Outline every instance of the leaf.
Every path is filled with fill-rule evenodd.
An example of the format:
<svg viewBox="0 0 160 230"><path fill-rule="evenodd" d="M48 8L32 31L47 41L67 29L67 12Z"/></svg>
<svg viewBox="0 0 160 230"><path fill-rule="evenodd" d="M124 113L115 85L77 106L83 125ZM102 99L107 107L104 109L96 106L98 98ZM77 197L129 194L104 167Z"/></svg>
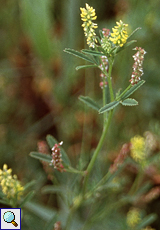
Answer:
<svg viewBox="0 0 160 230"><path fill-rule="evenodd" d="M129 40L135 33L136 32L140 29L142 28L140 27L136 28L128 37L127 40Z"/></svg>
<svg viewBox="0 0 160 230"><path fill-rule="evenodd" d="M80 66L78 66L77 65L76 70L87 68L94 68L98 66L95 65L84 65Z"/></svg>
<svg viewBox="0 0 160 230"><path fill-rule="evenodd" d="M80 96L79 99L81 101L93 109L97 111L100 109L99 105L97 105L97 104L94 100L87 96Z"/></svg>
<svg viewBox="0 0 160 230"><path fill-rule="evenodd" d="M53 194L58 193L64 193L65 189L65 188L66 187L62 186L48 185L44 187L43 187L41 191L42 191L43 194L46 194L55 193Z"/></svg>
<svg viewBox="0 0 160 230"><path fill-rule="evenodd" d="M24 189L25 190L26 190L36 184L36 182L37 181L33 180L29 182L23 187Z"/></svg>
<svg viewBox="0 0 160 230"><path fill-rule="evenodd" d="M22 208L25 204L27 202L31 199L33 199L31 198L35 195L35 191L30 191L25 197L22 202L19 206L19 208Z"/></svg>
<svg viewBox="0 0 160 230"><path fill-rule="evenodd" d="M58 144L58 141L51 135L47 135L46 139L51 149L52 149L55 144ZM61 150L62 158L63 162L67 165L70 165L71 164L69 159L68 156L64 150L60 145L59 147Z"/></svg>
<svg viewBox="0 0 160 230"><path fill-rule="evenodd" d="M135 229L140 230L145 227L149 225L154 222L157 218L157 215L155 214L151 214L145 217L145 218L141 220L141 222L137 227L137 228Z"/></svg>
<svg viewBox="0 0 160 230"><path fill-rule="evenodd" d="M103 56L103 53L96 51L92 50L82 49L82 51L83 53L95 56Z"/></svg>
<svg viewBox="0 0 160 230"><path fill-rule="evenodd" d="M31 152L29 155L32 157L40 160L43 161L50 163L52 159L53 158L49 155L37 152Z"/></svg>
<svg viewBox="0 0 160 230"><path fill-rule="evenodd" d="M80 52L73 49L67 48L63 51L66 52L80 58L92 63L94 63L94 61L87 56Z"/></svg>
<svg viewBox="0 0 160 230"><path fill-rule="evenodd" d="M106 52L101 46L98 46L98 50L102 53L102 56L106 56L106 58L108 54Z"/></svg>
<svg viewBox="0 0 160 230"><path fill-rule="evenodd" d="M132 40L132 41L125 43L122 47L118 47L115 51L114 53L117 53L121 51L134 43L138 41L134 40Z"/></svg>
<svg viewBox="0 0 160 230"><path fill-rule="evenodd" d="M46 138L48 144L50 148L51 149L52 149L54 145L58 143L56 139L51 135L47 135Z"/></svg>
<svg viewBox="0 0 160 230"><path fill-rule="evenodd" d="M125 99L124 101L120 102L122 105L127 106L134 106L138 105L138 102L134 99L130 98Z"/></svg>
<svg viewBox="0 0 160 230"><path fill-rule="evenodd" d="M28 211L32 212L43 220L46 221L48 221L52 219L53 217L53 216L57 214L57 211L55 209L47 207L46 205L41 205L41 204L29 201L30 202L25 203L25 209L30 210Z"/></svg>
<svg viewBox="0 0 160 230"><path fill-rule="evenodd" d="M0 198L3 198L4 196L4 194L1 190L0 192Z"/></svg>
<svg viewBox="0 0 160 230"><path fill-rule="evenodd" d="M100 60L99 56L96 56L92 55L92 57L97 66L101 65L100 64Z"/></svg>
<svg viewBox="0 0 160 230"><path fill-rule="evenodd" d="M135 85L130 88L122 97L121 99L122 101L127 98L132 94L141 86L146 82L143 80L142 80L140 81Z"/></svg>
<svg viewBox="0 0 160 230"><path fill-rule="evenodd" d="M99 110L99 113L103 113L107 111L111 110L115 107L120 103L119 101L116 101L112 102L108 104L107 104Z"/></svg>
<svg viewBox="0 0 160 230"><path fill-rule="evenodd" d="M42 1L44 0L34 1L30 1L22 0L21 3L21 18L22 28L24 32L32 43L31 43L33 47L41 58L44 60L48 60L49 61L52 56L57 54L55 52L57 45L56 39L53 38L51 40L50 31L50 27L53 22L50 13L50 0Z"/></svg>

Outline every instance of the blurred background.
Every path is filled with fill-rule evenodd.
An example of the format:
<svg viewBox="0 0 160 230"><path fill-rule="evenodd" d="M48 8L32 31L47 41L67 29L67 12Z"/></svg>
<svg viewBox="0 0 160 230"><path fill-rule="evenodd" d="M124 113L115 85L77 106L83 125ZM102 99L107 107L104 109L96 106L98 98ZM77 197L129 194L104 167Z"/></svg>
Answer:
<svg viewBox="0 0 160 230"><path fill-rule="evenodd" d="M80 16L80 7L85 7L85 0L0 0L0 163L0 168L6 163L24 184L32 180L36 180L36 193L35 200L45 205L51 205L56 201L48 200L48 196L40 194L39 189L45 184L49 183L41 163L29 156L29 152L37 150L37 144L45 139L47 134L53 135L59 142L63 140L65 149L75 166L81 151L85 152L88 157L92 150L98 142L102 127L102 117L92 110L85 107L78 99L79 95L89 96L99 102L101 98L101 90L99 86L100 79L98 70L93 69L76 71L74 67L85 63L77 58L63 52L64 48L72 48L78 50L86 47ZM88 4L96 9L98 27L111 29L120 19L129 25L128 29L129 33L138 27L142 28L133 36L137 41L136 46L140 46L146 50L143 79L147 82L133 96L140 102L138 107L119 107L114 119L111 131L107 140L105 151L116 151L124 143L129 141L131 137L137 134L143 135L145 131L150 130L160 135L160 79L159 75L160 45L159 39L160 35L160 0L154 0L88 0ZM112 76L115 89L124 88L128 85L132 70L133 61L134 45L122 52L115 62Z"/></svg>

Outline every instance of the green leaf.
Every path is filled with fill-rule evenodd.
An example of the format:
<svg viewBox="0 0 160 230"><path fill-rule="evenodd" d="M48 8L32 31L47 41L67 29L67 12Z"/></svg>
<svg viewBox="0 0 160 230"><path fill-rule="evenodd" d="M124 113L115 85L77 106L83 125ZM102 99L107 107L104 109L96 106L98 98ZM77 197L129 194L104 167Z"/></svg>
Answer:
<svg viewBox="0 0 160 230"><path fill-rule="evenodd" d="M41 190L43 194L48 194L55 193L53 194L58 193L62 193L63 194L65 190L65 188L66 187L62 186L48 185L44 187L43 186L42 190Z"/></svg>
<svg viewBox="0 0 160 230"><path fill-rule="evenodd" d="M50 163L52 159L51 155L49 155L37 152L31 152L30 155L32 157L40 160L43 161Z"/></svg>
<svg viewBox="0 0 160 230"><path fill-rule="evenodd" d="M82 51L83 53L95 56L103 56L104 54L100 52L92 50L82 49Z"/></svg>
<svg viewBox="0 0 160 230"><path fill-rule="evenodd" d="M106 52L101 46L98 46L98 50L101 52L102 56L106 56L106 58L108 54Z"/></svg>
<svg viewBox="0 0 160 230"><path fill-rule="evenodd" d="M3 198L4 196L4 194L1 190L0 192L0 198Z"/></svg>
<svg viewBox="0 0 160 230"><path fill-rule="evenodd" d="M31 199L33 199L31 198L35 195L35 191L30 191L25 197L22 202L19 206L19 208L22 208L25 204L27 202Z"/></svg>
<svg viewBox="0 0 160 230"><path fill-rule="evenodd" d="M133 36L135 32L136 32L140 29L142 28L140 27L137 28L128 36L127 41Z"/></svg>
<svg viewBox="0 0 160 230"><path fill-rule="evenodd" d="M36 215L42 219L42 220L47 221L51 220L53 217L53 216L57 214L57 211L55 209L48 207L45 205L41 205L41 204L29 201L30 202L25 203L25 209L29 210L29 211L34 213L34 215Z"/></svg>
<svg viewBox="0 0 160 230"><path fill-rule="evenodd" d="M157 215L155 214L151 214L145 217L145 218L141 220L141 222L137 227L137 228L135 229L140 230L145 227L149 225L154 222L157 218Z"/></svg>
<svg viewBox="0 0 160 230"><path fill-rule="evenodd" d="M103 113L107 111L111 110L115 107L120 103L119 101L116 101L112 102L108 104L107 104L99 110L99 113Z"/></svg>
<svg viewBox="0 0 160 230"><path fill-rule="evenodd" d="M130 88L122 97L121 99L122 101L129 97L129 96L135 92L138 88L142 86L145 82L146 81L142 80L140 81L135 85Z"/></svg>
<svg viewBox="0 0 160 230"><path fill-rule="evenodd" d="M99 56L95 56L93 55L92 57L97 66L101 65L100 64L100 60Z"/></svg>
<svg viewBox="0 0 160 230"><path fill-rule="evenodd" d="M23 187L24 189L25 190L26 190L36 184L36 182L37 181L33 180L29 182Z"/></svg>
<svg viewBox="0 0 160 230"><path fill-rule="evenodd" d="M53 54L56 55L57 44L58 44L55 38L50 36L50 26L54 24L50 13L50 0L42 1L44 0L34 1L30 1L22 0L21 3L21 15L20 13L21 19L20 18L23 31L26 34L30 41L32 45L33 49L35 49L38 54L43 60L48 60L49 62L52 56L53 58Z"/></svg>
<svg viewBox="0 0 160 230"><path fill-rule="evenodd" d="M124 101L120 102L122 105L127 106L134 106L138 105L138 102L134 99L130 98L125 99Z"/></svg>
<svg viewBox="0 0 160 230"><path fill-rule="evenodd" d="M47 135L46 138L48 144L50 148L51 149L52 149L54 145L58 143L56 139L51 135Z"/></svg>
<svg viewBox="0 0 160 230"><path fill-rule="evenodd" d="M80 66L78 66L77 65L76 70L87 68L94 68L98 66L95 65L84 65Z"/></svg>
<svg viewBox="0 0 160 230"><path fill-rule="evenodd" d="M51 149L52 149L54 145L60 143L51 135L47 135L46 139ZM63 161L66 165L70 165L71 164L69 159L68 156L64 150L60 145L59 148L61 149L62 159Z"/></svg>
<svg viewBox="0 0 160 230"><path fill-rule="evenodd" d="M80 58L92 63L94 63L94 61L87 56L80 52L73 49L67 48L63 51L66 52Z"/></svg>
<svg viewBox="0 0 160 230"><path fill-rule="evenodd" d="M100 109L99 105L97 105L97 104L94 100L87 96L80 96L79 99L81 101L93 109L97 111Z"/></svg>
<svg viewBox="0 0 160 230"><path fill-rule="evenodd" d="M122 47L118 47L115 51L115 53L117 53L121 51L134 43L138 41L134 40L132 40L132 41L125 43Z"/></svg>

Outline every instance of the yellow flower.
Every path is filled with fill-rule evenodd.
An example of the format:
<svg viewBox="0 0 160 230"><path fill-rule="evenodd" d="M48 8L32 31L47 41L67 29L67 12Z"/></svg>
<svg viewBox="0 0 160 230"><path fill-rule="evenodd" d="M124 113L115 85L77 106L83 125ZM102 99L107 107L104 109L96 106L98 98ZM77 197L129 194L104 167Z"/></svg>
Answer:
<svg viewBox="0 0 160 230"><path fill-rule="evenodd" d="M8 169L8 167L5 163L3 166L3 170L0 170L0 183L2 190L2 191L7 198L10 199L15 199L15 197L18 201L23 194L23 190L24 190L23 186L21 186L20 181L19 182L16 175L12 176L11 173L12 173L12 169Z"/></svg>
<svg viewBox="0 0 160 230"><path fill-rule="evenodd" d="M8 167L7 166L5 163L3 166L3 171L6 171Z"/></svg>
<svg viewBox="0 0 160 230"><path fill-rule="evenodd" d="M120 20L120 21L115 23L118 25L113 28L112 29L113 33L111 33L110 41L111 41L116 45L121 47L126 43L128 36L126 29L126 28L128 25L129 24L125 24Z"/></svg>
<svg viewBox="0 0 160 230"><path fill-rule="evenodd" d="M139 224L141 220L140 215L140 210L137 208L132 208L132 210L131 208L127 214L127 224L130 228L134 228L135 227Z"/></svg>
<svg viewBox="0 0 160 230"><path fill-rule="evenodd" d="M136 137L131 138L131 153L130 153L132 158L137 162L142 163L144 162L146 157L145 150L145 139L143 137L139 136L134 136Z"/></svg>
<svg viewBox="0 0 160 230"><path fill-rule="evenodd" d="M95 43L97 42L95 30L98 26L96 25L98 24L91 22L97 18L97 17L95 13L95 9L92 8L94 7L90 7L86 2L86 9L84 8L80 8L81 12L81 20L83 21L82 28L83 26L84 33L87 38L87 45L88 43L89 47L93 47L93 48L95 47Z"/></svg>

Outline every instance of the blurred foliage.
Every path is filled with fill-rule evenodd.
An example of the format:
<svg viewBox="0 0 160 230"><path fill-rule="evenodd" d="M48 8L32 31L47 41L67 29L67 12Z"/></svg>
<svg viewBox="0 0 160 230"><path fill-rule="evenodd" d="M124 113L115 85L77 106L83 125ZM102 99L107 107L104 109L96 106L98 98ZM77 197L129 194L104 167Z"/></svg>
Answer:
<svg viewBox="0 0 160 230"><path fill-rule="evenodd" d="M45 214L46 226L53 226L50 222L54 216L54 210L58 206L55 194L48 195L40 193L41 187L50 183L41 164L29 156L29 152L37 148L37 141L44 140L47 134L53 134L59 141L64 140L64 147L75 166L80 152L86 152L86 161L90 156L91 150L96 146L101 128L101 117L97 118L95 111L90 110L76 100L80 94L91 96L97 100L101 97L101 90L99 86L98 70L83 70L75 71L74 67L83 63L79 60L63 52L64 48L74 48L78 50L85 47L83 33L81 26L79 7L84 6L85 0L52 0L1 0L0 17L0 39L1 43L0 56L0 106L1 110L0 123L0 154L1 169L5 162L10 166L24 184L34 179L37 183L33 186L36 194L33 202L26 205L26 212L24 216L23 229L42 229L43 222L41 218ZM159 50L160 24L160 17L159 13L160 5L160 0L114 0L100 1L91 0L87 2L95 8L98 16L99 29L105 27L111 29L116 20L121 19L130 26L130 32L139 26L143 29L135 35L138 41L137 46L142 46L147 52L144 63L144 78L146 82L141 91L136 92L135 96L139 102L139 106L133 109L121 107L118 111L108 137L105 150L100 160L105 161L107 151L118 151L120 145L136 134L143 134L146 130L150 130L160 136L160 127L159 123L160 115L159 64L160 54ZM119 86L117 85L118 79L126 86L130 77L133 62L132 58L133 52L129 49L115 62L113 81L117 90ZM156 205L152 204L147 208L158 213L160 203L157 197ZM121 219L123 224L123 216L113 213L115 220ZM110 229L118 229L112 223L108 222ZM157 221L158 230L160 227L160 223ZM106 229L105 225L99 229ZM63 215L66 211L65 206ZM101 168L105 169L105 165ZM53 229L51 227L45 229Z"/></svg>

